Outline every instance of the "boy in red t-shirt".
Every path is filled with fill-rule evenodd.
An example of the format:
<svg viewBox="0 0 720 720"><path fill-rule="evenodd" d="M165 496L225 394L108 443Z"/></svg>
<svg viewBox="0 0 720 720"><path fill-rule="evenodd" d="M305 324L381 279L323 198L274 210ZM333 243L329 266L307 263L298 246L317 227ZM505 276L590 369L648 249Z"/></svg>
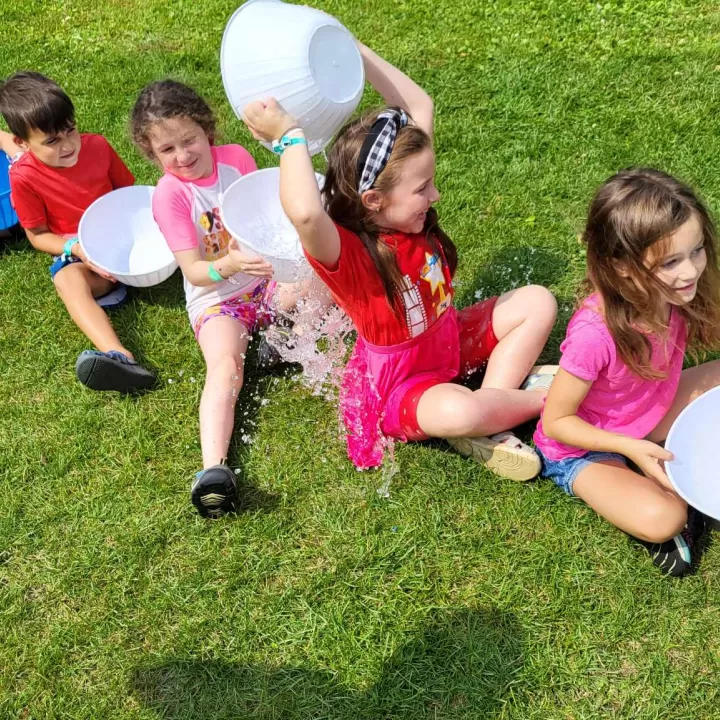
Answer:
<svg viewBox="0 0 720 720"><path fill-rule="evenodd" d="M91 389L130 392L149 387L155 380L154 375L135 361L131 352L122 345L103 308L118 304L125 298L125 288L112 277L89 261L77 239L78 226L84 211L98 198L115 189L134 184L134 177L104 137L93 134L79 134L75 126L74 107L69 97L55 82L38 73L22 72L12 76L0 85L0 110L12 134L2 133L0 148L12 151L13 143L23 151L10 170L11 199L20 222L34 248L54 256L50 271L57 292L74 321L98 350L81 352L76 364L76 373L79 380Z"/></svg>

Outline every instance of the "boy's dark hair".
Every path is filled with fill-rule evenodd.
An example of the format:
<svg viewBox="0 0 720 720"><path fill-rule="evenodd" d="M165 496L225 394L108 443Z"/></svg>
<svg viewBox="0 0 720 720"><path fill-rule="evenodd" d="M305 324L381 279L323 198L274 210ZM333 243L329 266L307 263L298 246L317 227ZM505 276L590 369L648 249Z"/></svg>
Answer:
<svg viewBox="0 0 720 720"><path fill-rule="evenodd" d="M12 134L27 142L31 132L35 130L51 135L56 135L69 129L75 122L74 104L58 84L38 72L27 71L15 73L0 84L0 110Z"/></svg>

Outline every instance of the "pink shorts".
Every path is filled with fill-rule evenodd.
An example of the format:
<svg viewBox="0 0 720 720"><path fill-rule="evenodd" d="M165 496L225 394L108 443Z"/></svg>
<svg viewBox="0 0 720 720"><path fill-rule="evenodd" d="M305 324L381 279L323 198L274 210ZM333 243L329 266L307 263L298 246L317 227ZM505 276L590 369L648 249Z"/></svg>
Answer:
<svg viewBox="0 0 720 720"><path fill-rule="evenodd" d="M341 399L341 411L348 435L348 453L357 467L372 467L382 462L383 442L380 434L405 441L428 439L417 423L417 406L423 393L435 385L459 380L484 368L498 341L492 326L492 316L497 300L496 296L458 312L452 307L428 330L421 336L397 345L386 347L370 345L359 338L344 375Z"/></svg>
<svg viewBox="0 0 720 720"><path fill-rule="evenodd" d="M263 280L250 292L237 296L205 309L197 319L193 327L196 339L199 339L200 330L207 321L215 317L223 316L231 317L239 322L251 333L257 329L267 327L275 318L275 312L273 308L273 300L277 283L273 281Z"/></svg>

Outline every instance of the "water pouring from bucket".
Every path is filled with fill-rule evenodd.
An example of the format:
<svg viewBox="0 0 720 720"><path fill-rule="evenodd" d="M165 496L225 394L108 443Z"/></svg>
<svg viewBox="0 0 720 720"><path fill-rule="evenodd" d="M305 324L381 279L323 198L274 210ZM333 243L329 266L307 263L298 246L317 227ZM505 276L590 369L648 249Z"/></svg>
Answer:
<svg viewBox="0 0 720 720"><path fill-rule="evenodd" d="M287 4L278 0L249 0L232 15L225 29L221 49L221 71L226 94L237 116L241 119L244 108L251 102L273 96L305 129L310 154L320 153L358 106L363 93L365 79L362 58L351 33L333 17L321 11L304 6ZM270 143L262 143L270 149Z"/></svg>
<svg viewBox="0 0 720 720"><path fill-rule="evenodd" d="M221 219L226 229L238 242L242 251L250 255L258 255L270 262L274 269L273 279L279 282L291 283L307 279L312 275L312 271L304 256L297 232L282 208L280 200L280 168L269 168L247 174L235 181L222 196L220 208ZM316 173L318 184L322 186L323 176Z"/></svg>

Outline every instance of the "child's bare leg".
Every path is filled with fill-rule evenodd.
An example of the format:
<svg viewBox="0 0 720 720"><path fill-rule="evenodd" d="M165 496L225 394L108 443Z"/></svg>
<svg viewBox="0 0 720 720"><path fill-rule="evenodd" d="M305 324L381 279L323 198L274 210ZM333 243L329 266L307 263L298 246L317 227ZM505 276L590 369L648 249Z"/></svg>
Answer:
<svg viewBox="0 0 720 720"><path fill-rule="evenodd" d="M477 437L492 435L517 426L539 415L545 393L491 388L482 388L474 392L460 385L447 383L431 387L421 396L417 408L417 421L420 428L429 436L444 438Z"/></svg>
<svg viewBox="0 0 720 720"><path fill-rule="evenodd" d="M654 543L662 543L680 533L687 520L687 505L678 495L657 483L654 479L641 475L618 463L604 461L589 465L581 470L574 482L573 492L601 516L620 529L636 538Z"/></svg>
<svg viewBox="0 0 720 720"><path fill-rule="evenodd" d="M647 438L654 442L661 442L665 440L670 429L677 417L688 404L707 391L720 385L720 360L715 360L695 367L686 369L682 372L677 392L670 409L663 419Z"/></svg>
<svg viewBox="0 0 720 720"><path fill-rule="evenodd" d="M557 305L554 297L546 288L534 285L517 289L504 294L498 300L493 312L493 330L499 342L489 358L481 388L515 389L519 387L540 355L555 322ZM532 393L535 397L533 402L528 402L540 411L543 393ZM503 429L511 427L519 423L508 423ZM517 399L517 403L523 404L523 400ZM526 419L536 416L531 413Z"/></svg>
<svg viewBox="0 0 720 720"><path fill-rule="evenodd" d="M226 457L234 425L236 401L243 382L245 355L248 346L249 336L245 327L236 319L224 316L210 318L202 327L199 334L199 343L207 365L207 375L200 405L200 430L203 466L207 468L221 463Z"/></svg>
<svg viewBox="0 0 720 720"><path fill-rule="evenodd" d="M105 352L113 350L120 352L133 359L132 353L123 346L114 330L107 314L97 303L95 299L109 292L115 286L112 282L101 277L81 263L73 263L62 269L53 279L57 293L64 303L72 319L98 350Z"/></svg>

